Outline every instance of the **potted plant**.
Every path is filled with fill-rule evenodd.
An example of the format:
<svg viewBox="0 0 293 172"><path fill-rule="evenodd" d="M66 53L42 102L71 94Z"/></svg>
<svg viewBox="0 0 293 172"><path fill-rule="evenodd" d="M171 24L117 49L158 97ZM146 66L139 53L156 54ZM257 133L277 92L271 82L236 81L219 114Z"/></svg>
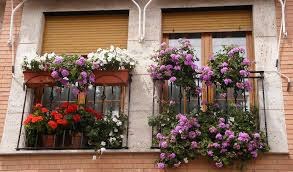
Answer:
<svg viewBox="0 0 293 172"><path fill-rule="evenodd" d="M51 65L51 76L57 81L57 85L61 87L72 87L72 92L76 95L77 95L82 92L86 91L89 85L94 82L95 78L95 77L92 71L92 63L90 62L82 56L74 55L64 55L62 56L56 56L53 61Z"/></svg>
<svg viewBox="0 0 293 172"><path fill-rule="evenodd" d="M89 53L87 57L88 57L88 61L92 62L93 66L93 70L95 77L95 84L98 85L127 85L128 83L129 76L129 72L134 69L136 63L134 59L130 57L126 49L121 49L118 47L111 46L110 49L99 49L95 52Z"/></svg>
<svg viewBox="0 0 293 172"><path fill-rule="evenodd" d="M33 108L33 112L27 116L27 118L23 121L25 129L26 135L26 146L29 147L35 147L40 145L40 137L44 134L46 133L47 115L48 117L49 113L48 109L42 106L42 104L36 104Z"/></svg>
<svg viewBox="0 0 293 172"><path fill-rule="evenodd" d="M91 126L89 126L87 135L89 140L89 144L93 146L94 146L95 150L98 150L102 148L121 148L124 136L123 134L125 130L125 125L127 117L123 114L121 114L109 112L110 113L106 114L104 118L100 120L96 120L94 124Z"/></svg>
<svg viewBox="0 0 293 172"><path fill-rule="evenodd" d="M196 81L199 71L198 67L196 63L198 59L195 55L195 50L191 48L191 45L189 41L184 39L179 40L180 47L168 47L166 43L162 43L159 50L152 56L152 60L156 63L149 66L149 70L151 77L155 80L165 81L168 80L178 86L181 86L186 91L192 94L199 94L200 91L198 86L196 86Z"/></svg>
<svg viewBox="0 0 293 172"><path fill-rule="evenodd" d="M32 56L24 57L24 62L23 60L22 67L24 76L24 80L25 84L29 87L38 87L46 85L51 86L55 85L55 80L51 77L50 72L50 66L52 59L56 57L55 53L46 54L48 53L45 54L41 56L36 54L37 55Z"/></svg>

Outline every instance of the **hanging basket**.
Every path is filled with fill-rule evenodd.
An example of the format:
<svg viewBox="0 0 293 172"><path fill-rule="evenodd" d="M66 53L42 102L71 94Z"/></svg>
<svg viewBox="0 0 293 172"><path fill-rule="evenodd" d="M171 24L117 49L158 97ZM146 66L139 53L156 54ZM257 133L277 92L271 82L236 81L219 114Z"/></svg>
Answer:
<svg viewBox="0 0 293 172"><path fill-rule="evenodd" d="M122 70L110 71L94 70L93 72L95 76L95 85L115 85L124 85L124 86L128 85L129 77L129 71L127 70Z"/></svg>
<svg viewBox="0 0 293 172"><path fill-rule="evenodd" d="M24 77L24 81L25 85L31 88L33 88L45 86L54 86L55 84L55 80L51 77L51 73L48 71L23 71Z"/></svg>

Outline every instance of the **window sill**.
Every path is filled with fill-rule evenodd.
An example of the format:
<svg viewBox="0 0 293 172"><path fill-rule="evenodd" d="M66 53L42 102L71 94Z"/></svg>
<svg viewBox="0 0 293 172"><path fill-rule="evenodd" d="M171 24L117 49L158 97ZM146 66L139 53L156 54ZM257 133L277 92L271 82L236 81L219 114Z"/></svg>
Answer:
<svg viewBox="0 0 293 172"><path fill-rule="evenodd" d="M22 150L16 151L16 150L14 151L0 151L0 156L11 155L29 155L27 154L34 155L38 155L47 154L45 155L52 154L63 154L61 155L70 154L95 154L95 151L93 150ZM160 149L117 149L109 149L105 151L104 154L108 154L131 153L159 153L160 151Z"/></svg>

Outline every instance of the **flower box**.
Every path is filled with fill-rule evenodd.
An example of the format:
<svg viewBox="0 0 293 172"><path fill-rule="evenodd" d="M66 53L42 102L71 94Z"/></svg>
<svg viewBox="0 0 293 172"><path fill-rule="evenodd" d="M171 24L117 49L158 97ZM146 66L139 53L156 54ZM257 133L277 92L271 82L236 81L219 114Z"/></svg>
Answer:
<svg viewBox="0 0 293 172"><path fill-rule="evenodd" d="M24 82L27 86L32 88L36 87L47 86L54 86L55 84L55 80L51 77L51 73L48 71L37 71L39 72L34 71L26 70L28 71L23 71L24 77Z"/></svg>
<svg viewBox="0 0 293 172"><path fill-rule="evenodd" d="M55 135L42 135L42 146L46 148L51 148L55 146Z"/></svg>
<svg viewBox="0 0 293 172"><path fill-rule="evenodd" d="M123 70L110 71L102 70L94 70L93 72L95 76L95 85L126 85L128 84L129 76L129 70L125 70L127 69Z"/></svg>

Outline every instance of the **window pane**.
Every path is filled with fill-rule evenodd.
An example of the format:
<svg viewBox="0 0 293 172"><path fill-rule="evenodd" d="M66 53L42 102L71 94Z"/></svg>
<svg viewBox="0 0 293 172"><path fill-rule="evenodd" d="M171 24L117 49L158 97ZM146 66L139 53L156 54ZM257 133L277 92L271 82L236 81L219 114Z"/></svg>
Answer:
<svg viewBox="0 0 293 172"><path fill-rule="evenodd" d="M71 88L67 88L51 87L45 87L44 90L43 99L42 101L44 106L49 107L47 108L53 109L61 104L61 103L69 101L70 102L76 102L77 100L77 96L74 95L70 89Z"/></svg>

